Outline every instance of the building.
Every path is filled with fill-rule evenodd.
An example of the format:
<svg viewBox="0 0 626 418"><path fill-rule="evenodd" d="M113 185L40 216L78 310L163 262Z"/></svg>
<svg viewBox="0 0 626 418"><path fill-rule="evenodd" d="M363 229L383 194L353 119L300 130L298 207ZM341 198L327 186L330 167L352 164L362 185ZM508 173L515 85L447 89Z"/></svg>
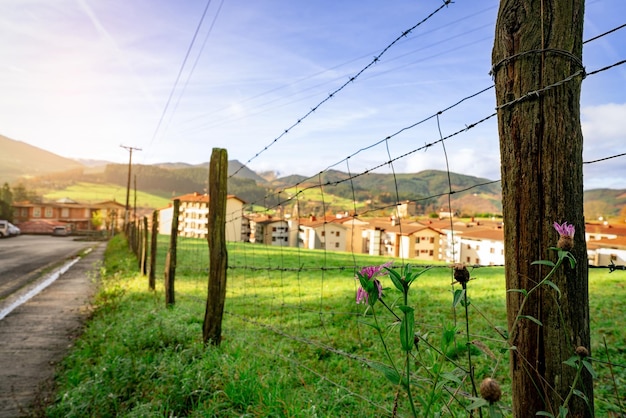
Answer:
<svg viewBox="0 0 626 418"><path fill-rule="evenodd" d="M504 234L502 228L482 228L465 231L459 236L460 242L460 247L459 260L465 264L484 265L504 265L505 261L504 256Z"/></svg>
<svg viewBox="0 0 626 418"><path fill-rule="evenodd" d="M290 229L288 221L282 218L276 218L270 215L266 216L258 216L250 219L250 242L268 245L285 246L289 246L289 233Z"/></svg>
<svg viewBox="0 0 626 418"><path fill-rule="evenodd" d="M298 221L298 245L300 248L313 249L325 249L331 251L346 251L346 233L347 229L342 223L336 222L338 218L333 216L329 217L318 218L314 216L307 218L300 218Z"/></svg>
<svg viewBox="0 0 626 418"><path fill-rule="evenodd" d="M68 198L64 198L56 201L42 202L17 202L13 204L15 224L19 226L23 233L45 234L52 233L54 226L65 226L74 232L83 232L103 230L108 230L112 226L121 226L119 221L123 215L124 206L114 201L110 201L93 204L80 203Z"/></svg>
<svg viewBox="0 0 626 418"><path fill-rule="evenodd" d="M178 235L183 237L202 238L206 239L208 234L209 195L205 194L191 193L173 198L172 200L179 200ZM244 225L248 224L248 219L243 216L243 205L246 203L241 199L233 195L228 195L226 202L225 234L227 241L242 242L245 230ZM171 235L171 222L174 208L170 207L159 210L159 234Z"/></svg>

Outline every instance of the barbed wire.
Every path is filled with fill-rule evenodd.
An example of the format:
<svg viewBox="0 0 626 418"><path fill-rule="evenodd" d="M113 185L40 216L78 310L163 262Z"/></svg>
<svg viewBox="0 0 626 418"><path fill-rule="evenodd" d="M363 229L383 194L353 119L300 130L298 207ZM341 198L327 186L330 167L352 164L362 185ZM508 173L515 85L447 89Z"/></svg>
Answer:
<svg viewBox="0 0 626 418"><path fill-rule="evenodd" d="M381 57L399 41L415 30L418 27L427 21L444 8L448 6L453 0L443 0L443 4L432 12L422 20L410 28L402 32L402 34L396 38L389 44L369 63L354 75L349 78L346 82L332 92L324 99L312 108L294 123L283 131L280 135L275 138L268 144L247 161L244 165L248 164L280 140L284 136L289 133L292 129L301 123L325 103L334 97L338 93L342 91L346 86L353 82L362 74L379 61ZM236 175L243 167L243 165L231 175L232 176Z"/></svg>

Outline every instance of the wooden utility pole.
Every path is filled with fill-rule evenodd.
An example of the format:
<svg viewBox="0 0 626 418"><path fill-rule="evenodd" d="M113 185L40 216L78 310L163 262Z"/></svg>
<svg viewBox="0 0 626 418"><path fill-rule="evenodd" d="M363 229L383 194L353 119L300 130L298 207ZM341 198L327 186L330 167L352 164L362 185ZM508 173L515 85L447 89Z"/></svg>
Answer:
<svg viewBox="0 0 626 418"><path fill-rule="evenodd" d="M129 212L130 208L129 204L130 190L131 172L132 162L132 154L134 150L141 151L141 149L139 148L128 146L121 145L119 146L129 151L129 155L128 172L127 180L126 203L125 207L124 226L124 230L126 230L129 218Z"/></svg>
<svg viewBox="0 0 626 418"><path fill-rule="evenodd" d="M224 149L214 148L211 156L209 178L209 202L208 225L209 267L208 293L203 328L203 342L219 345L221 341L222 319L225 302L227 275L227 252L225 235L228 165L227 151Z"/></svg>
<svg viewBox="0 0 626 418"><path fill-rule="evenodd" d="M577 261L575 268L563 265L551 279L561 291L561 297L550 286L543 286L529 297L521 313L523 294L514 290L507 293L507 311L511 349L510 359L512 376L513 414L516 418L534 416L539 411L548 411L556 417L574 382L576 370L563 362L574 356L577 346L590 347L587 252L584 233L582 156L583 140L580 122L580 92L584 71L581 64L584 0L501 0L496 27L492 59L496 90L500 144L506 264L505 270L507 290L532 289L549 271L548 266L530 265L533 261L545 259L556 261L556 252L547 249L556 245L559 237L553 226L554 222L573 224L576 229L572 253ZM578 396L571 397L567 406L570 417L590 417L593 413L593 389L591 375L584 369L576 388L588 398L589 406ZM528 319L514 320L520 314L540 320L541 326Z"/></svg>

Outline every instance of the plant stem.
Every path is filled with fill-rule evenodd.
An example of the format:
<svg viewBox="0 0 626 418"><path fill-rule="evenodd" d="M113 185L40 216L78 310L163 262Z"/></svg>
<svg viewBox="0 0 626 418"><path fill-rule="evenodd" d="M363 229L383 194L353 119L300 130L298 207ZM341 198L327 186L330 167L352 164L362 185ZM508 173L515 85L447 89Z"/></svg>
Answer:
<svg viewBox="0 0 626 418"><path fill-rule="evenodd" d="M510 333L509 340L512 345L516 335L517 323L519 322L520 316L527 301L532 293L533 293L549 279L556 271L560 266L562 264L563 258L559 257L556 264L552 268L551 270L543 279L527 292L521 304L514 322L511 328Z"/></svg>
<svg viewBox="0 0 626 418"><path fill-rule="evenodd" d="M583 367L583 363L581 358L579 358L578 361L577 367L577 371L573 382L570 388L570 390L566 398L563 403L563 406L566 408L578 382Z"/></svg>
<svg viewBox="0 0 626 418"><path fill-rule="evenodd" d="M474 377L474 369L472 363L471 346L469 326L468 300L467 297L467 284L463 282L462 286L464 290L464 302L465 314L466 336L466 347L467 351L469 372L470 380L472 387L472 392L473 396L477 396L477 391L475 382ZM479 414L482 418L482 411L479 407Z"/></svg>
<svg viewBox="0 0 626 418"><path fill-rule="evenodd" d="M412 412L414 417L418 417L415 407L414 401L412 395L410 379L410 354L411 350L409 348L406 352L406 357L405 359L406 365L407 392ZM408 287L404 293L404 306L408 306ZM409 337L414 337L408 335L408 326L405 326L404 328L407 335L405 335L406 341L410 341ZM404 321L407 321L407 313L403 311L404 313ZM413 313L411 310L411 316Z"/></svg>

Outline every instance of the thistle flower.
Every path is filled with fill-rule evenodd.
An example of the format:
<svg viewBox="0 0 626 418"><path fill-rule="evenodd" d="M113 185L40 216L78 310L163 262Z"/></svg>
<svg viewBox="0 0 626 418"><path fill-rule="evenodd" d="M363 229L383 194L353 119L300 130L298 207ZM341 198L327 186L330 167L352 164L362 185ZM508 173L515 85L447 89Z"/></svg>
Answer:
<svg viewBox="0 0 626 418"><path fill-rule="evenodd" d="M559 240L557 244L557 247L565 251L569 251L573 248L574 244L573 238L575 233L575 229L574 225L565 222L561 225L556 222L552 225L559 234Z"/></svg>
<svg viewBox="0 0 626 418"><path fill-rule="evenodd" d="M376 266L367 266L361 269L361 271L357 273L355 279L359 281L361 285L357 290L356 297L356 302L357 304L361 303L370 304L370 295L374 296L375 300L372 301L372 305L378 298L382 298L383 292L382 285L377 277L385 275L384 269L392 264L392 261L384 264ZM377 295L373 293L376 291Z"/></svg>
<svg viewBox="0 0 626 418"><path fill-rule="evenodd" d="M502 393L500 386L497 381L491 378L485 378L480 385L480 393L482 398L486 400L491 404L499 401L501 397Z"/></svg>
<svg viewBox="0 0 626 418"><path fill-rule="evenodd" d="M587 348L583 346L578 346L575 351L576 353L580 358L584 358L589 356L589 352Z"/></svg>
<svg viewBox="0 0 626 418"><path fill-rule="evenodd" d="M455 263L452 267L454 271L454 277L455 281L456 281L465 287L466 283L470 280L470 274L465 265L466 264L460 263Z"/></svg>

